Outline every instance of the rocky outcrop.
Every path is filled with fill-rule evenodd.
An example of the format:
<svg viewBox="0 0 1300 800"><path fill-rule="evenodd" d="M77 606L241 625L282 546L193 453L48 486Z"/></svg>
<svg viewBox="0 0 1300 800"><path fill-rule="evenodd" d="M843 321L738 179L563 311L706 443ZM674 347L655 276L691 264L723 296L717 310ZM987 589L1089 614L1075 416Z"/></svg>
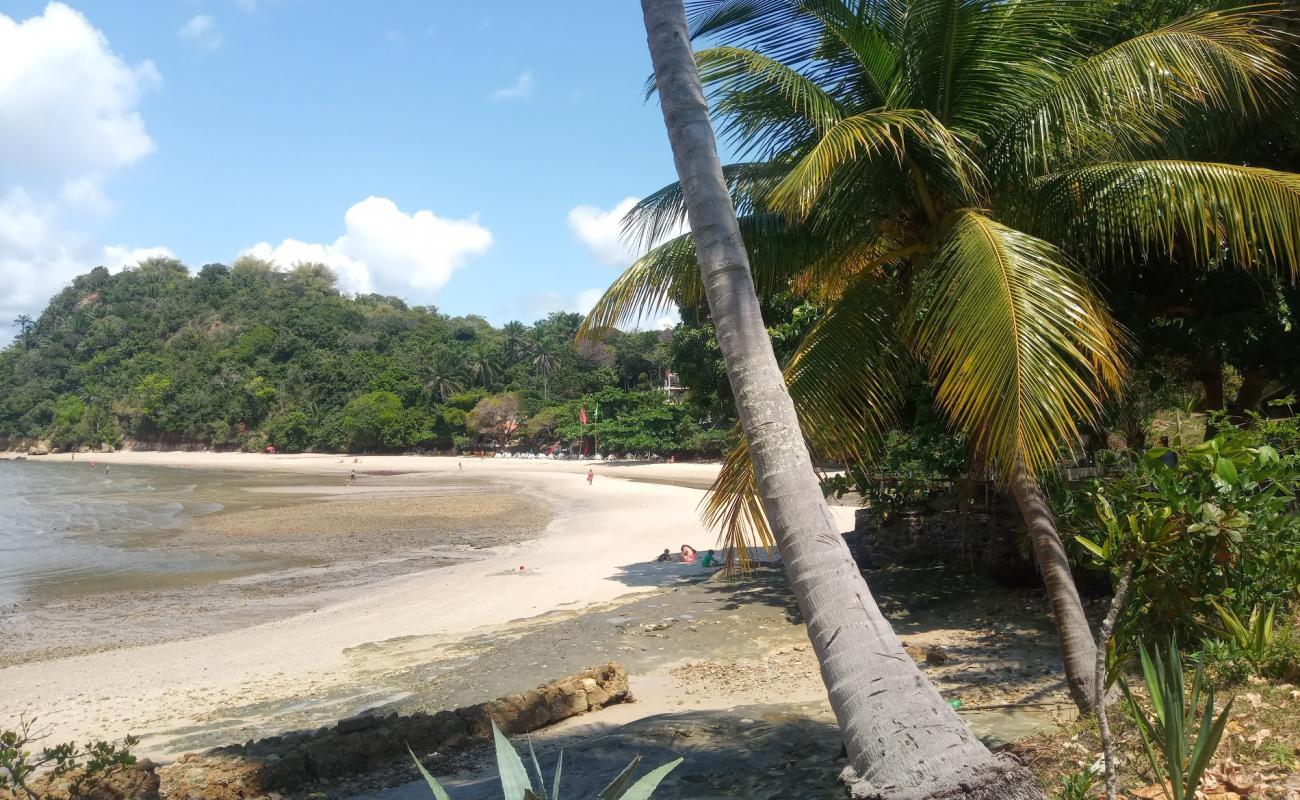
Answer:
<svg viewBox="0 0 1300 800"><path fill-rule="evenodd" d="M159 800L160 779L155 765L146 759L134 765L115 769L105 774L86 778L82 770L78 769L56 777L39 779L31 784L32 791L42 800ZM19 796L0 788L0 800L16 800Z"/></svg>
<svg viewBox="0 0 1300 800"><path fill-rule="evenodd" d="M407 746L418 753L443 752L490 739L492 720L507 735L526 733L608 705L630 701L627 672L614 661L528 691L460 709L408 715L363 713L314 732L301 732L213 750L201 755L189 754L158 770L161 786L158 796L166 800L252 800L276 792L296 789L312 782L365 772L408 758Z"/></svg>

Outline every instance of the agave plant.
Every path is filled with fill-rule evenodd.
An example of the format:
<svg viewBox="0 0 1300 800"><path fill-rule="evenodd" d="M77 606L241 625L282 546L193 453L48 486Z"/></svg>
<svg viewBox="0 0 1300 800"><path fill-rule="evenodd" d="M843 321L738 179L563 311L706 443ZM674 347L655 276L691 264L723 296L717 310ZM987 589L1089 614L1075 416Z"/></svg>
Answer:
<svg viewBox="0 0 1300 800"><path fill-rule="evenodd" d="M1235 648L1238 653L1257 667L1266 660L1275 640L1275 610L1273 606L1262 608L1258 605L1254 606L1247 620L1242 620L1235 612L1215 601L1211 601L1224 626L1225 637Z"/></svg>
<svg viewBox="0 0 1300 800"><path fill-rule="evenodd" d="M1170 800L1190 800L1195 797L1202 775L1219 744L1233 705L1232 699L1215 718L1213 688L1204 689L1204 660L1199 658L1189 696L1186 692L1183 667L1176 642L1172 640L1165 655L1156 647L1149 653L1144 645L1139 648L1140 662L1152 710L1148 715L1125 683L1121 684L1134 719L1155 780L1166 783ZM1204 709L1199 708L1203 690L1205 695ZM1196 719L1199 710L1199 726Z"/></svg>
<svg viewBox="0 0 1300 800"><path fill-rule="evenodd" d="M504 800L562 800L560 791L563 763L563 750L559 754L549 790L530 739L528 745L535 781L530 777L522 759L493 722L492 726L497 764ZM679 758L657 768L635 780L635 773L642 759L638 754L617 777L598 794L596 800L648 800L658 786L684 759ZM423 778L437 800L451 800L450 796L411 751L411 756Z"/></svg>
<svg viewBox="0 0 1300 800"><path fill-rule="evenodd" d="M787 381L809 443L823 455L857 464L870 463L917 378L927 380L950 426L968 436L974 460L1010 487L1030 530L1060 630L1070 687L1081 706L1089 706L1094 647L1059 536L1035 476L1081 439L1081 429L1123 380L1125 341L1085 269L1088 263L1172 250L1243 266L1295 271L1300 264L1300 176L1268 169L1180 159L1184 140L1206 131L1223 130L1273 104L1290 87L1277 8L1265 5L1203 11L1116 43L1118 3L1059 0L701 0L691 4L692 36L718 42L695 54L718 129L744 161L724 168L760 294L793 291L826 309L785 370ZM703 298L692 233L668 239L631 265L595 306L584 324L586 334L678 304L697 307ZM747 534L771 544L744 446L728 458L705 513L744 557ZM686 220L681 187L674 183L643 199L626 218L628 236L648 243L664 240Z"/></svg>

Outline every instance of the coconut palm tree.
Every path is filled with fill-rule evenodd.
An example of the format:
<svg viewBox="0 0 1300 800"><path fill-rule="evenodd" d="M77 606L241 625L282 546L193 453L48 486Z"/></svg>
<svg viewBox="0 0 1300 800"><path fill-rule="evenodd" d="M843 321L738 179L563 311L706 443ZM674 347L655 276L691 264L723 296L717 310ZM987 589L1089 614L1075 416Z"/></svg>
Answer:
<svg viewBox="0 0 1300 800"><path fill-rule="evenodd" d="M543 339L529 340L527 347L530 360L533 366L542 380L543 388L543 401L547 400L549 393L549 378L559 366L559 354L551 343Z"/></svg>
<svg viewBox="0 0 1300 800"><path fill-rule="evenodd" d="M920 673L881 614L836 527L821 491L763 321L744 244L723 174L691 50L682 0L641 0L665 121L691 225L697 237L699 277L714 321L763 503L794 594L799 601L851 762L854 796L905 797L1033 798L1043 796L1027 769L996 761Z"/></svg>
<svg viewBox="0 0 1300 800"><path fill-rule="evenodd" d="M25 351L29 350L31 334L36 324L28 314L22 314L13 320L12 326L17 328Z"/></svg>
<svg viewBox="0 0 1300 800"><path fill-rule="evenodd" d="M469 352L468 357L468 368L471 378L478 383L486 390L490 391L499 372L499 363L495 354L486 346L480 345Z"/></svg>
<svg viewBox="0 0 1300 800"><path fill-rule="evenodd" d="M968 436L974 459L1009 487L1029 530L1058 626L1068 679L1077 704L1089 707L1095 648L1038 475L1075 443L1123 374L1124 339L1082 268L1091 261L1175 247L1198 258L1294 272L1300 263L1300 177L1263 168L1179 159L1198 137L1262 110L1289 85L1274 8L1260 6L1200 12L1117 43L1105 41L1112 3L1057 0L701 0L692 4L692 35L723 42L694 54L720 131L744 161L723 168L760 292L793 291L823 304L826 310L786 369L786 379L811 443L827 456L869 462L915 374L929 381L950 425ZM586 320L586 331L679 305L699 305L708 292L695 269L699 231L669 240L634 263L607 292ZM758 484L743 445L727 462L708 511L737 544L746 527L770 540L756 492ZM659 241L687 218L682 185L673 184L644 199L628 216L630 236Z"/></svg>
<svg viewBox="0 0 1300 800"><path fill-rule="evenodd" d="M435 398L441 402L445 402L453 395L463 390L464 386L463 378L464 368L460 360L451 352L443 352L426 362L424 368L424 392L431 398Z"/></svg>
<svg viewBox="0 0 1300 800"><path fill-rule="evenodd" d="M513 365L523 358L528 349L527 328L524 324L516 320L513 320L504 324L502 328L505 362L507 367Z"/></svg>

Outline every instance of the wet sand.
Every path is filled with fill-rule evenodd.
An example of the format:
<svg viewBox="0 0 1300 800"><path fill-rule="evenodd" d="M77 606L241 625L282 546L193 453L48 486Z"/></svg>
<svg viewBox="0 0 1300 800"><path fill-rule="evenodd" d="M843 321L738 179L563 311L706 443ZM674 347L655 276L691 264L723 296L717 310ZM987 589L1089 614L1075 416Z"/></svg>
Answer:
<svg viewBox="0 0 1300 800"><path fill-rule="evenodd" d="M42 642L25 648L66 646L95 652L35 654L36 660L0 668L0 719L39 715L57 739L141 735L141 754L167 758L198 742L320 723L405 696L391 677L431 663L452 664L478 636L510 634L557 614L574 613L641 593L657 592L701 571L693 564L658 570L647 561L666 547L712 541L697 519L701 490L616 478L691 479L716 471L716 465L596 465L595 485L585 483L586 463L364 456L357 462L329 456L270 457L250 454L118 453L99 457L117 469L138 465L189 467L200 482L205 469L242 472L252 477L256 505L218 514L176 535L174 545L278 564L275 568L186 587L127 592L118 598L43 609L41 613L82 621L80 633L57 641L39 618L20 623ZM436 548L422 533L435 521L460 530L459 546L441 533ZM119 633L100 636L92 629L111 620ZM356 487L345 483L352 469L359 475Z"/></svg>
<svg viewBox="0 0 1300 800"><path fill-rule="evenodd" d="M117 545L155 553L184 554L186 562L208 565L184 570L93 571L92 564L76 580L34 581L28 601L0 610L0 666L208 635L304 613L347 598L353 591L394 577L481 558L489 549L537 537L552 516L547 501L482 478L435 484L422 475L362 476L354 486L327 485L306 476L276 476L272 482L256 475L221 473L199 477L209 497L219 496L226 509L183 521L169 530L146 529L125 535Z"/></svg>

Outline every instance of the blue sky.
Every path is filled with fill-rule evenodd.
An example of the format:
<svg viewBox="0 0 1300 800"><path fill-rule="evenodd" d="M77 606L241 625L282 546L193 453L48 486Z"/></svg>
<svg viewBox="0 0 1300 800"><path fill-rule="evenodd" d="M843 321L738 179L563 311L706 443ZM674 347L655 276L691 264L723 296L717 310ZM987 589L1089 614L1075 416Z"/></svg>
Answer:
<svg viewBox="0 0 1300 800"><path fill-rule="evenodd" d="M629 257L613 239L616 206L673 180L672 164L657 104L643 102L642 87L650 68L638 3L607 0L475 3L404 0L371 3L300 0L74 0L62 4L5 0L0 12L0 314L34 313L72 275L103 261L122 261L163 248L194 268L250 250L278 261L316 254L339 270L343 285L432 302L450 314L480 313L494 322L536 319L552 309L580 309L616 276Z"/></svg>

